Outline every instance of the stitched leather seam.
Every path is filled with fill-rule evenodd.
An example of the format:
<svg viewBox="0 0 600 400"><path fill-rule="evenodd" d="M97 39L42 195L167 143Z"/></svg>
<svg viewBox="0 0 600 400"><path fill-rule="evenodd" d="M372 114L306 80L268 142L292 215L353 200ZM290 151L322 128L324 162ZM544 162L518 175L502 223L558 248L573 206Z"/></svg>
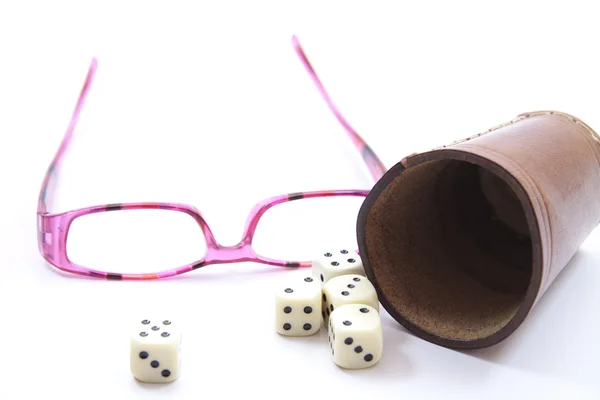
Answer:
<svg viewBox="0 0 600 400"><path fill-rule="evenodd" d="M528 173L512 160L501 154L489 149L472 144L463 144L461 149L471 149L477 152L474 154L483 154L487 153L493 155L504 162L519 172L531 189L538 203L538 206L542 215L541 216L544 222L541 226L546 226L545 233L547 238L551 238L552 227L547 208L543 206L544 203L542 194L538 187ZM547 254L542 255L543 258L542 263L550 266L552 258L552 240L547 240L548 246L542 246L542 250L547 250ZM537 296L545 291L547 278L550 274L550 270L547 274L542 274L542 280L539 287Z"/></svg>
<svg viewBox="0 0 600 400"><path fill-rule="evenodd" d="M538 111L534 112L524 113L512 120L501 124L479 133L466 138L455 141L450 144L437 147L432 150L436 150L456 145L482 136L525 119L535 116L548 115L556 115L567 119L576 124L578 124L585 128L591 136L593 140L597 142L600 146L600 136L589 126L577 118L565 113L554 111Z"/></svg>

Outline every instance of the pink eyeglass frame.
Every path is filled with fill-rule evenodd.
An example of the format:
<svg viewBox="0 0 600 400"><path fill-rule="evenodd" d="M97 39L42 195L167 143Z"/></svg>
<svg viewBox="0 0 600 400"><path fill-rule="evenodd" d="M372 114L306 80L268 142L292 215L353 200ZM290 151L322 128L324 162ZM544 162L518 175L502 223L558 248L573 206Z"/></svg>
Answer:
<svg viewBox="0 0 600 400"><path fill-rule="evenodd" d="M144 280L165 278L189 272L208 265L241 262L253 262L283 267L311 267L311 261L282 261L264 257L257 254L252 247L252 242L260 217L270 208L278 204L301 199L338 196L367 196L369 190L340 190L301 192L272 197L258 202L248 215L242 240L235 246L222 246L216 240L207 222L195 207L184 204L148 202L142 203L119 203L82 208L61 213L48 213L48 200L53 197L54 189L49 186L57 174L59 165L69 145L79 116L92 83L97 67L97 60L93 58L70 122L60 145L47 171L41 187L38 202L38 247L44 259L59 270L66 272L95 278L119 280ZM127 274L104 272L88 268L72 263L67 256L66 245L70 225L75 218L90 214L118 210L134 210L137 209L159 209L176 211L188 214L199 224L205 237L207 248L206 254L201 260L181 267L153 273L137 274ZM346 120L331 99L305 54L296 36L292 36L292 43L295 50L328 106L345 130L362 157L372 177L377 182L387 169L377 156Z"/></svg>

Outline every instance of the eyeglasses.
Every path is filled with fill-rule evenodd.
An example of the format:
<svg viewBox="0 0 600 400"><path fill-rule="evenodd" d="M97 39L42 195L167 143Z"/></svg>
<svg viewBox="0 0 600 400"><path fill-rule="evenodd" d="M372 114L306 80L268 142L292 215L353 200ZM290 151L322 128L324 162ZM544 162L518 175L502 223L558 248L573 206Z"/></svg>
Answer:
<svg viewBox="0 0 600 400"><path fill-rule="evenodd" d="M99 205L58 213L49 212L51 202L60 164L68 148L78 119L96 72L98 62L93 58L70 122L60 145L44 177L38 200L38 247L44 259L56 268L65 272L96 278L122 280L141 280L165 278L195 270L208 265L241 262L252 262L283 267L311 267L310 258L289 259L283 255L266 257L257 247L255 239L257 228L268 224L269 218L277 219L276 210L281 210L284 204L309 202L307 199L324 200L334 198L354 199L362 203L369 190L331 190L293 193L272 197L256 203L247 218L241 241L233 246L223 246L217 242L206 220L195 207L185 204L146 202ZM386 168L377 156L340 113L328 94L304 52L297 38L292 36L292 45L327 105L346 132L362 158L375 182L384 174ZM174 246L174 251L165 252L168 259L155 258L155 246L164 247L165 243ZM148 255L151 263L141 262L138 257L143 254ZM140 267L155 271L140 273L131 271ZM127 241L134 237L141 247L137 248ZM350 222L355 225L356 215L351 215ZM188 249L181 249L181 245L188 245ZM183 239L172 239L180 234ZM289 243L292 247L300 243ZM135 229L135 233L130 231L131 226ZM332 209L340 209L337 204ZM117 263L125 266L117 268Z"/></svg>

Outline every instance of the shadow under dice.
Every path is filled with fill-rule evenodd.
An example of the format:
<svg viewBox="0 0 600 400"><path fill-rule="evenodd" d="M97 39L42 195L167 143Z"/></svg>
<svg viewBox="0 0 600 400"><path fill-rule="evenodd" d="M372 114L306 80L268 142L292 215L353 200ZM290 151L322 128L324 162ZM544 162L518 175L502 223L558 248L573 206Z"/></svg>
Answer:
<svg viewBox="0 0 600 400"><path fill-rule="evenodd" d="M321 324L321 285L312 277L304 277L297 280L291 280L287 286L282 286L277 290L275 304L276 310L276 331L280 334L286 336L307 336L312 335L319 331Z"/></svg>
<svg viewBox="0 0 600 400"><path fill-rule="evenodd" d="M367 305L355 304L339 306L331 315L328 325L329 346L334 363L340 367L348 369L361 369L370 367L376 364L381 358L383 350L383 340L382 327L379 313L373 308Z"/></svg>
<svg viewBox="0 0 600 400"><path fill-rule="evenodd" d="M169 320L154 320L146 319L140 321L135 327L131 337L130 369L135 378L143 382L152 383L162 383L174 381L179 375L181 356L180 358L181 333L177 327Z"/></svg>
<svg viewBox="0 0 600 400"><path fill-rule="evenodd" d="M338 307L349 304L362 304L370 306L379 312L379 303L377 294L375 289L371 282L365 277L361 275L351 274L334 277L323 286L322 293L322 317L327 325L330 314Z"/></svg>
<svg viewBox="0 0 600 400"><path fill-rule="evenodd" d="M364 269L361 258L356 252L345 249L340 249L338 250L326 251L312 262L312 275L321 282L322 285L326 283L331 279L338 276L350 274L365 275Z"/></svg>

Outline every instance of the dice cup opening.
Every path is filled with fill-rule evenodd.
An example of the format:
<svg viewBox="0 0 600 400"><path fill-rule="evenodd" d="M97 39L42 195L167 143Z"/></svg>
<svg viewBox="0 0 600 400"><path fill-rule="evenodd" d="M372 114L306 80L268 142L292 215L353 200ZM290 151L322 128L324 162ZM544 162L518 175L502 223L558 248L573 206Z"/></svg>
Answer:
<svg viewBox="0 0 600 400"><path fill-rule="evenodd" d="M394 319L421 338L451 348L478 348L490 346L504 339L521 323L533 305L541 280L541 246L538 226L530 200L521 184L501 167L489 160L470 153L447 149L421 154L410 158L410 166L396 165L378 182L365 201L359 215L358 232L359 247L367 275L377 288L382 305Z"/></svg>

